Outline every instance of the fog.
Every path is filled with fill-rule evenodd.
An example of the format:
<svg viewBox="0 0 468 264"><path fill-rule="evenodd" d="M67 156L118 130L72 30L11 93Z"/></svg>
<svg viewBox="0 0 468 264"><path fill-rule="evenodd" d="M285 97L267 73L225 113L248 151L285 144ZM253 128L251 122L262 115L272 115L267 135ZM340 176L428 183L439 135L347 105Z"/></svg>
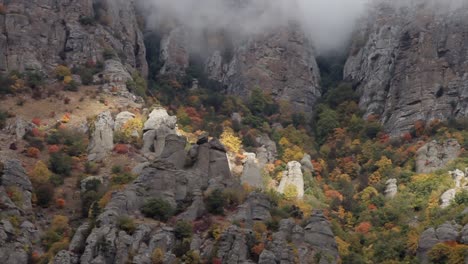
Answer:
<svg viewBox="0 0 468 264"><path fill-rule="evenodd" d="M416 5L422 2L427 3L437 8L442 6L454 9L467 2L468 0L138 0L143 2L142 6L147 15L147 24L157 29L169 25L180 24L188 28L194 40L204 32L209 31L223 31L247 37L256 34L275 28L289 25L292 23L300 26L313 43L318 53L322 53L341 49L349 39L359 18L364 17L373 4L379 1L399 7Z"/></svg>

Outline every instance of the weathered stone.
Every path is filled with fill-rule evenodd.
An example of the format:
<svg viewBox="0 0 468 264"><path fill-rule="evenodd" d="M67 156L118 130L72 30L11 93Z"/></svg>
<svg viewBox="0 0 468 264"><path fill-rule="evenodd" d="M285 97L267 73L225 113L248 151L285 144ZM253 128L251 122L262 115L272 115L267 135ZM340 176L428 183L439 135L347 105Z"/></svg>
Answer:
<svg viewBox="0 0 468 264"><path fill-rule="evenodd" d="M115 119L114 125L114 129L115 131L119 131L128 121L136 117L135 116L135 115L127 111L123 111L118 114L117 115Z"/></svg>
<svg viewBox="0 0 468 264"><path fill-rule="evenodd" d="M304 170L308 170L310 172L314 172L314 167L311 160L312 160L310 155L308 154L304 154L304 156L301 160L300 162Z"/></svg>
<svg viewBox="0 0 468 264"><path fill-rule="evenodd" d="M298 198L302 198L304 194L304 184L303 175L301 169L301 165L298 161L292 161L287 164L287 169L283 173L283 177L282 175L281 181L278 187L278 192L282 193L286 193L287 190L291 188L295 189Z"/></svg>
<svg viewBox="0 0 468 264"><path fill-rule="evenodd" d="M259 221L264 222L271 220L271 216L270 212L271 208L271 204L267 197L260 193L255 192L250 194L246 201L238 207L237 213L233 216L233 220L239 221L245 223L247 227L252 227L255 221Z"/></svg>
<svg viewBox="0 0 468 264"><path fill-rule="evenodd" d="M426 144L419 149L416 154L416 171L419 173L429 173L442 168L446 166L449 162L454 160L460 155L461 147L459 143L455 139L451 139L441 143L434 141L430 142Z"/></svg>
<svg viewBox="0 0 468 264"><path fill-rule="evenodd" d="M33 188L28 176L24 168L19 160L10 159L3 163L3 171L0 176L0 186L7 188L17 188L18 191L22 193L22 200L19 205L20 209L27 210L31 210L32 208L31 200Z"/></svg>
<svg viewBox="0 0 468 264"><path fill-rule="evenodd" d="M440 207L442 208L446 208L446 207L450 206L451 202L455 199L455 196L457 192L456 189L450 189L446 191L440 196L441 203Z"/></svg>
<svg viewBox="0 0 468 264"><path fill-rule="evenodd" d="M356 83L360 98L360 107L367 112L365 116L378 115L386 130L396 137L411 130L417 121L446 120L452 118L461 118L468 116L468 106L465 100L468 96L467 87L466 63L468 38L464 29L468 26L468 14L466 6L451 10L448 5L440 5L436 8L426 2L420 0L417 5L414 0L409 4L393 5L393 3L381 1L381 4L370 10L369 14L358 27L344 70L345 78Z"/></svg>
<svg viewBox="0 0 468 264"><path fill-rule="evenodd" d="M398 192L397 181L396 179L390 179L386 181L386 188L384 193L387 198L394 198Z"/></svg>
<svg viewBox="0 0 468 264"><path fill-rule="evenodd" d="M246 184L252 187L257 188L263 188L263 179L260 166L255 156L255 153L243 153L246 157L246 162L245 160L242 174L241 178L241 182L242 184Z"/></svg>
<svg viewBox="0 0 468 264"><path fill-rule="evenodd" d="M91 137L90 144L88 148L88 161L100 161L104 159L110 151L112 151L114 147L113 138L113 132L114 122L111 115L110 111L105 111L97 116L95 121L91 125Z"/></svg>

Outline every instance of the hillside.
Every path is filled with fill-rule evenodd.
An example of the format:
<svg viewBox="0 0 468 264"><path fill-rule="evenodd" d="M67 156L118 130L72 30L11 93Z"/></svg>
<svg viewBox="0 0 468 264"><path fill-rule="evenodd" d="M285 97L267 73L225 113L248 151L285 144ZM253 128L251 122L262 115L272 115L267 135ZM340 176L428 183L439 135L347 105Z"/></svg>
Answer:
<svg viewBox="0 0 468 264"><path fill-rule="evenodd" d="M420 0L399 6L383 2L371 6L368 14L361 18L347 48L333 53L321 53L300 23L293 20L246 32L234 27L208 27L199 36L190 23L162 18L155 24L149 2L108 0L44 1L0 0L0 229L0 263L54 263L58 264L113 263L262 263L387 263L468 263L468 123L465 112L466 22L468 8L435 8L432 2ZM253 2L229 2L239 15L245 15Z"/></svg>

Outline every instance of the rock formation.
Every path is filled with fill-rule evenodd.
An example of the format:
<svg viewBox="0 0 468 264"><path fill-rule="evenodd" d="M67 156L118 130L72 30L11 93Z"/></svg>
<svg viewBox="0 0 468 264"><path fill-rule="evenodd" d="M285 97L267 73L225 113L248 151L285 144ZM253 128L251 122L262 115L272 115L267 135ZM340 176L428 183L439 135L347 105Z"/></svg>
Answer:
<svg viewBox="0 0 468 264"><path fill-rule="evenodd" d="M445 223L436 228L431 227L423 232L420 237L418 245L417 253L418 257L423 264L430 263L427 254L429 250L433 248L436 244L450 241L454 241L458 242L462 244L467 244L467 241L463 240L463 237L466 236L466 231L468 228L468 224L463 228L455 222L445 222Z"/></svg>
<svg viewBox="0 0 468 264"><path fill-rule="evenodd" d="M394 198L398 192L397 181L396 179L390 179L386 181L386 188L384 193L387 198Z"/></svg>
<svg viewBox="0 0 468 264"><path fill-rule="evenodd" d="M0 71L13 71L37 70L52 71L58 64L83 65L90 61L104 61L104 50L112 50L116 55L120 54L123 64L138 69L146 76L147 67L142 33L139 29L133 1L121 1L117 2L105 0L93 1L86 0L72 1L52 1L40 0L33 3L21 0L1 1L6 13L0 15L0 27L3 31L0 35Z"/></svg>
<svg viewBox="0 0 468 264"><path fill-rule="evenodd" d="M32 247L32 241L39 239L39 235L35 226L24 217L30 215L32 207L31 203L32 185L20 161L10 159L1 163L2 170L0 173L0 199L2 218L0 221L0 258L4 264L28 263L29 254L28 249ZM13 191L20 194L20 200L14 200L7 195L7 190ZM13 219L16 219L17 223L12 223Z"/></svg>
<svg viewBox="0 0 468 264"><path fill-rule="evenodd" d="M287 27L269 30L250 37L241 37L230 44L229 52L225 52L226 47L219 47L210 43L206 44L210 49L210 55L205 56L203 64L206 74L209 78L222 84L226 89L227 93L245 98L249 97L252 89L259 88L268 93L278 100L285 100L291 103L292 110L309 113L321 95L319 70L314 55L314 49L298 26L292 25ZM161 42L161 58L163 65L160 74L173 75L183 75L189 66L190 52L190 36L183 27L176 27L164 35ZM221 39L223 36L213 36L213 39Z"/></svg>
<svg viewBox="0 0 468 264"><path fill-rule="evenodd" d="M444 142L433 141L426 144L419 149L416 154L416 172L421 173L428 173L433 172L446 166L449 162L454 160L460 155L461 147L459 143L455 139L451 139Z"/></svg>
<svg viewBox="0 0 468 264"><path fill-rule="evenodd" d="M352 48L346 63L344 74L345 78L356 83L360 96L360 107L366 111L366 115L378 115L387 130L394 135L399 135L410 130L418 120L429 121L438 119L443 120L455 117L465 117L468 113L468 107L466 103L467 89L466 63L468 38L464 30L468 25L468 11L467 7L454 10L449 10L443 7L437 8L430 8L428 2L411 5L405 5L401 8L383 2L373 9L369 18L361 23L360 30L355 34Z"/></svg>
<svg viewBox="0 0 468 264"><path fill-rule="evenodd" d="M105 111L97 116L95 120L91 123L89 128L91 137L90 143L88 149L88 161L100 161L104 159L109 152L113 150L114 146L113 138L114 134L113 127L114 129L114 121L109 111Z"/></svg>
<svg viewBox="0 0 468 264"><path fill-rule="evenodd" d="M166 140L165 139L168 135L176 133L177 117L173 116L169 116L166 110L162 107L158 107L151 112L147 120L144 125L143 132L143 147L142 151L145 153L154 152L156 157L160 156L164 148Z"/></svg>
<svg viewBox="0 0 468 264"><path fill-rule="evenodd" d="M247 157L243 165L243 170L241 178L241 182L242 184L246 184L252 187L257 188L262 188L264 187L262 173L262 169L260 166L259 162L256 157L255 153L245 153L243 154Z"/></svg>
<svg viewBox="0 0 468 264"><path fill-rule="evenodd" d="M284 172L279 185L277 191L281 193L286 193L292 190L296 193L298 198L302 198L304 194L304 184L303 175L301 169L301 164L296 161L292 161L287 164L287 168Z"/></svg>

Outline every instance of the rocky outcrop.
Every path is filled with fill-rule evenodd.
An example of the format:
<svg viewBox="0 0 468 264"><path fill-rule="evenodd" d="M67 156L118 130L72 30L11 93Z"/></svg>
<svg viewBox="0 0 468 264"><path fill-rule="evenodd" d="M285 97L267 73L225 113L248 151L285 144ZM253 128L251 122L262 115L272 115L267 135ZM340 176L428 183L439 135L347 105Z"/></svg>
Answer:
<svg viewBox="0 0 468 264"><path fill-rule="evenodd" d="M147 65L145 59L145 49L142 34L139 29L133 1L110 1L106 0L92 1L87 0L71 1L54 1L40 0L33 3L21 0L1 1L5 9L5 14L0 14L0 27L3 31L0 35L0 71L52 70L59 64L82 65L90 61L104 61L103 54L105 50L110 50L119 55L123 64L135 69L139 69L143 74L147 74Z"/></svg>
<svg viewBox="0 0 468 264"><path fill-rule="evenodd" d="M100 161L104 159L110 151L112 151L114 147L113 139L114 133L113 129L114 127L114 121L109 111L105 111L97 116L96 118L90 125L89 132L90 130L90 143L88 149L88 161Z"/></svg>
<svg viewBox="0 0 468 264"><path fill-rule="evenodd" d="M264 32L247 37L239 37L234 41L229 41L229 45L221 41L225 36L213 34L209 36L206 45L208 50L202 52L202 64L208 77L222 85L227 93L245 98L249 97L253 89L259 88L279 100L284 100L291 103L292 110L309 113L321 95L319 70L315 60L313 47L299 27L294 25L266 30ZM190 35L184 27L180 26L175 28L163 35L161 43L161 60L163 64L160 74L173 75L184 75L189 63L192 39L190 39Z"/></svg>
<svg viewBox="0 0 468 264"><path fill-rule="evenodd" d="M243 170L241 178L241 182L242 184L246 184L252 187L257 188L262 188L264 187L262 173L262 169L260 166L259 162L256 157L255 153L245 153L243 154L247 157L243 165Z"/></svg>
<svg viewBox="0 0 468 264"><path fill-rule="evenodd" d="M117 227L118 219L124 216L138 218L142 217L140 210L145 201L151 198L160 198L166 200L175 208L181 204L188 204L188 209L177 217L192 221L202 216L205 212L203 208L203 192L208 190L238 186L235 180L230 173L225 149L216 139L193 146L196 151L191 151L193 162L187 166L185 162L189 154L185 151L186 139L174 134L166 136L163 152L155 161L149 163L141 169L141 173L135 181L122 191L114 193L111 200L97 219L97 224L91 231L83 244L83 235L87 229L85 225L80 227L73 239L75 248L83 248L83 250L74 250L70 247L69 251L63 252L56 256L56 260L67 259L78 259L80 263L125 263L133 253L133 260L141 260L137 263L149 263L151 254L155 248L161 248L169 260L175 258L171 253L175 241L173 229L160 224L139 224L133 234L129 234ZM102 247L103 243L108 246Z"/></svg>
<svg viewBox="0 0 468 264"><path fill-rule="evenodd" d="M271 216L270 211L272 207L271 203L265 195L260 193L254 192L249 195L247 199L243 204L238 207L237 213L233 216L233 220L238 221L242 223L245 223L247 227L252 227L255 221L267 222L267 221L271 220Z"/></svg>
<svg viewBox="0 0 468 264"><path fill-rule="evenodd" d="M417 252L418 257L422 263L429 263L429 260L427 254L436 244L446 242L452 241L458 242L464 244L468 244L463 238L463 234L466 234L467 225L463 228L459 225L453 222L447 222L436 228L431 227L423 232L420 237Z"/></svg>
<svg viewBox="0 0 468 264"><path fill-rule="evenodd" d="M329 263L337 263L339 259L337 245L330 224L326 219L321 211L315 211L310 218L305 221L306 224L304 228L298 225L292 219L285 219L280 221L279 231L273 234L273 240L265 247L275 255L275 262L284 263L296 263L295 258L300 263L307 263L307 260L314 259L314 257L319 256L318 263L324 264Z"/></svg>
<svg viewBox="0 0 468 264"><path fill-rule="evenodd" d="M5 189L14 189L13 191L17 192L21 195L21 200L17 202L16 206L21 210L31 210L32 208L31 200L33 188L28 176L24 168L19 160L10 159L0 164L3 170L0 175L0 192L6 193Z"/></svg>
<svg viewBox="0 0 468 264"><path fill-rule="evenodd" d="M286 194L290 192L294 192L298 198L302 198L304 194L304 181L300 163L296 161L292 161L287 164L287 168L284 172L279 185L277 191L281 193Z"/></svg>
<svg viewBox="0 0 468 264"><path fill-rule="evenodd" d="M369 115L378 115L385 127L392 135L397 136L409 131L418 120L426 121L465 117L468 115L466 65L468 37L465 30L468 26L468 11L467 6L449 10L445 5L434 7L435 1L422 1L402 2L402 7L389 2L380 1L381 3L372 9L369 16L363 21L355 35L350 53L344 69L344 77L355 83L360 94L360 107Z"/></svg>
<svg viewBox="0 0 468 264"><path fill-rule="evenodd" d="M164 149L166 136L173 134L176 134L177 117L173 116L169 116L166 110L162 107L158 107L151 112L147 120L144 125L143 132L143 146L142 151L145 153L154 152L155 157L159 157Z"/></svg>
<svg viewBox="0 0 468 264"><path fill-rule="evenodd" d="M396 179L393 178L386 181L386 187L384 192L386 197L389 198L394 198L398 192L397 179Z"/></svg>
<svg viewBox="0 0 468 264"><path fill-rule="evenodd" d="M0 231L0 258L4 264L28 263L32 242L39 239L39 234L37 229L32 223L25 219L26 216L31 214L32 205L31 201L32 191L32 186L26 173L19 160L7 160L1 164L2 170L0 174L0 202L1 210ZM7 196L7 190L15 192L20 199L16 200Z"/></svg>
<svg viewBox="0 0 468 264"><path fill-rule="evenodd" d="M457 140L453 139L449 139L448 141L442 142L433 141L426 144L419 149L416 154L416 171L419 173L430 173L442 168L446 166L449 162L454 160L460 155L461 151L461 147Z"/></svg>

